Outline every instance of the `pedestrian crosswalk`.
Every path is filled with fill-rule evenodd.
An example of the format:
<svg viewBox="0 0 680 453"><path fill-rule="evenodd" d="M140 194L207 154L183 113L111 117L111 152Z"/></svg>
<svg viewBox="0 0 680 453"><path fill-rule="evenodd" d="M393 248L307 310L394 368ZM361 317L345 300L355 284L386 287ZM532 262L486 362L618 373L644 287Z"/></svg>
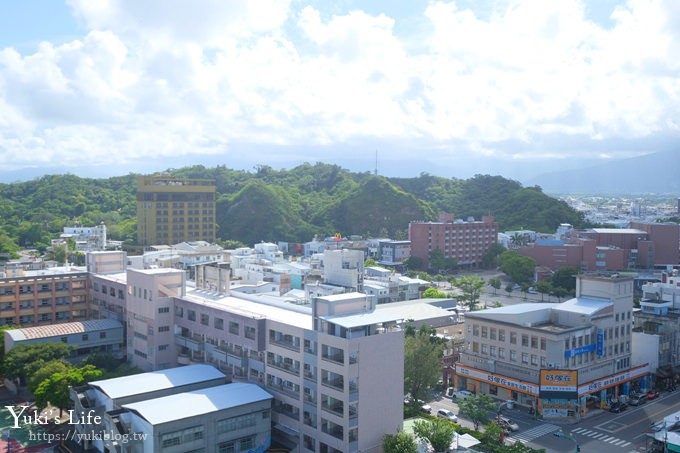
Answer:
<svg viewBox="0 0 680 453"><path fill-rule="evenodd" d="M594 439L600 441L604 442L623 448L630 446L631 442L609 435L609 434L586 428L580 427L571 430L572 435L576 434Z"/></svg>
<svg viewBox="0 0 680 453"><path fill-rule="evenodd" d="M543 424L523 432L514 433L507 439L512 443L517 441L528 442L532 440L547 434L551 433L560 429L560 427L550 424Z"/></svg>

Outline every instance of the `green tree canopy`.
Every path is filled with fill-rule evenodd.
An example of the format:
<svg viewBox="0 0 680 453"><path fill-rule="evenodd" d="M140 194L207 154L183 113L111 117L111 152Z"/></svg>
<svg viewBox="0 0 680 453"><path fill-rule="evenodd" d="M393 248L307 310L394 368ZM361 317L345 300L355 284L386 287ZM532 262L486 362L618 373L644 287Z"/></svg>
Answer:
<svg viewBox="0 0 680 453"><path fill-rule="evenodd" d="M416 442L412 435L403 431L399 431L394 435L386 434L383 438L382 445L384 453L417 453L418 450Z"/></svg>
<svg viewBox="0 0 680 453"><path fill-rule="evenodd" d="M476 275L470 275L468 276L464 276L454 280L452 284L461 290L463 294L458 297L458 302L469 307L470 311L474 310L479 301L485 285L484 279Z"/></svg>
<svg viewBox="0 0 680 453"><path fill-rule="evenodd" d="M47 363L56 360L63 360L70 354L70 348L64 343L58 341L53 343L21 344L12 348L6 355L3 364L3 372L4 376L11 379L18 378L22 384L26 383L28 378Z"/></svg>
<svg viewBox="0 0 680 453"><path fill-rule="evenodd" d="M55 374L66 372L72 366L61 360L53 360L46 363L39 369L34 372L28 379L28 385L27 390L33 394L41 383Z"/></svg>
<svg viewBox="0 0 680 453"><path fill-rule="evenodd" d="M414 423L413 429L416 436L427 439L429 441L435 452L445 452L449 450L451 444L456 431L455 432L456 425L448 420L437 418L430 420L419 420Z"/></svg>
<svg viewBox="0 0 680 453"><path fill-rule="evenodd" d="M494 295L496 295L496 291L501 288L502 283L500 279L496 277L493 277L488 280L489 287L490 285L494 290Z"/></svg>
<svg viewBox="0 0 680 453"><path fill-rule="evenodd" d="M551 285L555 288L563 288L568 293L575 291L576 287L576 275L578 275L578 269L573 267L564 267L559 269L554 272L551 278Z"/></svg>
<svg viewBox="0 0 680 453"><path fill-rule="evenodd" d="M519 254L517 251L509 250L499 255L498 259L500 270L510 277L513 281L518 283L527 282L533 280L536 263L534 259Z"/></svg>
<svg viewBox="0 0 680 453"><path fill-rule="evenodd" d="M433 334L429 329L421 329L413 334L405 336L404 355L404 392L411 395L412 400L416 400L424 399L427 390L435 386L441 376L441 369L440 360L443 353L444 347Z"/></svg>
<svg viewBox="0 0 680 453"><path fill-rule="evenodd" d="M478 430L481 424L485 424L489 422L489 412L497 409L497 402L491 396L484 394L477 394L458 401L460 412L468 417L474 424L476 430Z"/></svg>
<svg viewBox="0 0 680 453"><path fill-rule="evenodd" d="M89 381L97 379L102 376L102 371L97 369L92 365L86 365L79 368L70 368L65 371L56 373L40 383L34 393L36 406L41 410L45 408L49 404L59 408L61 413L70 406L71 402L69 392L69 387L79 386Z"/></svg>
<svg viewBox="0 0 680 453"><path fill-rule="evenodd" d="M447 294L441 291L440 291L433 287L429 288L423 292L422 297L425 298L446 298Z"/></svg>

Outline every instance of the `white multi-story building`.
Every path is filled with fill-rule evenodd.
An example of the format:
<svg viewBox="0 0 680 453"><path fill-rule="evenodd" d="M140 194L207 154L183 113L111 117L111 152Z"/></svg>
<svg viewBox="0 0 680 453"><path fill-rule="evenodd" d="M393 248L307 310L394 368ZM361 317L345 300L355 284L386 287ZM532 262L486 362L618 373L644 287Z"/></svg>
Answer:
<svg viewBox="0 0 680 453"><path fill-rule="evenodd" d="M631 361L633 294L633 278L614 276L582 275L577 277L576 297L563 303L531 303L467 313L465 319L465 349L456 370L456 381L459 388L493 395L502 400L512 399L518 403L543 409L539 396L541 369L576 370L578 377L578 394L581 413L586 410L588 395L596 395L602 402L632 391L631 382L643 388L647 386L645 377L648 373L648 365L633 367ZM578 417L575 406L571 416Z"/></svg>

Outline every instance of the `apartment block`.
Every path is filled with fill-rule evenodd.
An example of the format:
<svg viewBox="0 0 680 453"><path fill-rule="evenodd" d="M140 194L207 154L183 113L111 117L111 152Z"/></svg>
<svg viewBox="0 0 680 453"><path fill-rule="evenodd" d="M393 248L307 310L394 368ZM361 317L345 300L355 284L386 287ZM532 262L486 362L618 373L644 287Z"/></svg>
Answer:
<svg viewBox="0 0 680 453"><path fill-rule="evenodd" d="M11 277L0 278L0 325L8 325L19 324L23 326L33 326L63 322L85 320L89 318L90 312L90 307L88 295L88 273L79 268L65 267L60 267L43 270L27 271L19 269L12 273Z"/></svg>
<svg viewBox="0 0 680 453"><path fill-rule="evenodd" d="M646 389L649 370L647 363L634 368L631 361L633 294L633 279L615 275L584 275L577 276L576 297L560 304L530 303L467 313L465 319L465 349L461 354L461 360L456 369L456 384L459 388L493 395L502 400L513 400L522 405L534 407L549 414L570 418L585 414L591 405L588 401L605 401L629 394L633 388L631 383ZM565 375L573 371L575 399L569 408L556 409L555 401L541 399L541 372L545 370L553 370Z"/></svg>
<svg viewBox="0 0 680 453"><path fill-rule="evenodd" d="M421 259L426 263L429 263L432 252L440 249L446 258L454 258L461 266L477 266L491 245L497 241L498 231L498 226L493 217L484 216L481 221L475 221L471 219L464 221L460 219L454 220L451 214L445 221L435 222L410 222L409 227L409 239L411 243L411 255Z"/></svg>
<svg viewBox="0 0 680 453"><path fill-rule="evenodd" d="M215 197L216 189L214 181L202 179L183 179L164 176L142 176L137 179L137 242L141 245L172 244L188 241L205 241L215 243Z"/></svg>

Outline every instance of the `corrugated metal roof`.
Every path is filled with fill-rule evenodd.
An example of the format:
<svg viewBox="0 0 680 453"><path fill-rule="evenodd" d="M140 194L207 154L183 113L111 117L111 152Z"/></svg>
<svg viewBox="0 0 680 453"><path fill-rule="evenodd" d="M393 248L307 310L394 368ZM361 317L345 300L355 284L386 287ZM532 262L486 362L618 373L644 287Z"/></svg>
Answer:
<svg viewBox="0 0 680 453"><path fill-rule="evenodd" d="M153 425L157 425L177 420L184 419L265 400L273 398L273 396L255 384L239 383L232 383L163 397L125 405L124 408L134 411Z"/></svg>
<svg viewBox="0 0 680 453"><path fill-rule="evenodd" d="M74 334L92 332L118 328L122 328L122 324L117 321L109 319L101 319L97 320L92 320L41 326L30 327L10 330L6 331L11 338L15 341L65 336Z"/></svg>

